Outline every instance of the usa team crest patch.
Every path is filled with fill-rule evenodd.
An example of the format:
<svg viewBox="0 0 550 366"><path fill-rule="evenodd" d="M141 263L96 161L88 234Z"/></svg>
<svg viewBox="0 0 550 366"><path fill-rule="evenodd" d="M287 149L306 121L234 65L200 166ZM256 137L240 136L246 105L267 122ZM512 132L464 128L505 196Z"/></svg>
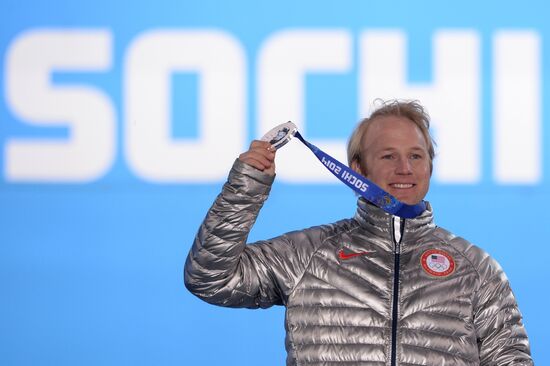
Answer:
<svg viewBox="0 0 550 366"><path fill-rule="evenodd" d="M431 249L424 252L421 257L421 264L423 269L429 274L433 276L440 277L445 277L453 273L455 269L455 262L451 255L446 252L442 250L436 249Z"/></svg>

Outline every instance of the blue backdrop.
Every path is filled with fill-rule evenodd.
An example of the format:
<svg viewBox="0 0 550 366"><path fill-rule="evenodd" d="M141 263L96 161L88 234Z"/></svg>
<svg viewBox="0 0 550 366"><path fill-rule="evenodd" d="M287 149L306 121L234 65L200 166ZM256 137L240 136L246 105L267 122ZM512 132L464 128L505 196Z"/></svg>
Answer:
<svg viewBox="0 0 550 366"><path fill-rule="evenodd" d="M484 248L503 265L519 302L537 364L550 364L548 327L549 219L545 206L550 203L550 124L548 102L550 44L549 5L542 1L505 2L377 1L281 1L262 4L251 1L61 1L3 0L0 6L0 262L0 365L282 365L285 358L282 308L254 311L217 308L201 302L186 291L182 279L183 263L200 222L219 191L234 158L269 127L290 119L297 121L307 138L343 157L343 145L355 123L369 111L375 98L419 98L432 114L439 149L429 199L435 210L437 223ZM355 195L328 175L294 140L278 160L279 177L250 237L251 241L354 215Z"/></svg>

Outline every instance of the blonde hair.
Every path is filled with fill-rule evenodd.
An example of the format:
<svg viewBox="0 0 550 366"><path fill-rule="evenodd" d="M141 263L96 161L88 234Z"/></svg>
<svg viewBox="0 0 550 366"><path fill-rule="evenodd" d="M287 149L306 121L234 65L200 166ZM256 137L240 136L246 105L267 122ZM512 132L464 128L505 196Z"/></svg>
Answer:
<svg viewBox="0 0 550 366"><path fill-rule="evenodd" d="M379 100L381 104L370 116L361 120L353 132L348 142L347 149L348 164L350 167L354 161L361 162L361 143L370 123L377 118L389 116L402 117L406 118L418 126L425 139L427 145L430 162L430 172L433 167L433 159L435 155L435 151L434 147L435 143L429 132L430 118L424 108L419 102L414 100L410 101L394 100L385 101Z"/></svg>

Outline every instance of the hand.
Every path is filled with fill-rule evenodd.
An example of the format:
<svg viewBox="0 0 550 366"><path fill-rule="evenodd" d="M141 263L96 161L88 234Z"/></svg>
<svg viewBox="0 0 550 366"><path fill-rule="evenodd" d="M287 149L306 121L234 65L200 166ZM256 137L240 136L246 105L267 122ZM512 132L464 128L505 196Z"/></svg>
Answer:
<svg viewBox="0 0 550 366"><path fill-rule="evenodd" d="M275 175L275 151L272 147L270 143L266 141L253 140L250 145L249 150L239 155L239 160L259 170L271 175Z"/></svg>

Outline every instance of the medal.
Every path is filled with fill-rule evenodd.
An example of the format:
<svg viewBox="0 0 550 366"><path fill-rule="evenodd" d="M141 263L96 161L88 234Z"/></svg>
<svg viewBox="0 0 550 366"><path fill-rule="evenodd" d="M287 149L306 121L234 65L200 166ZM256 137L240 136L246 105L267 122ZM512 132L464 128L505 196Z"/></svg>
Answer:
<svg viewBox="0 0 550 366"><path fill-rule="evenodd" d="M276 150L283 146L291 140L294 136L297 131L297 127L294 123L290 121L277 126L266 133L260 140L269 142L275 150Z"/></svg>

